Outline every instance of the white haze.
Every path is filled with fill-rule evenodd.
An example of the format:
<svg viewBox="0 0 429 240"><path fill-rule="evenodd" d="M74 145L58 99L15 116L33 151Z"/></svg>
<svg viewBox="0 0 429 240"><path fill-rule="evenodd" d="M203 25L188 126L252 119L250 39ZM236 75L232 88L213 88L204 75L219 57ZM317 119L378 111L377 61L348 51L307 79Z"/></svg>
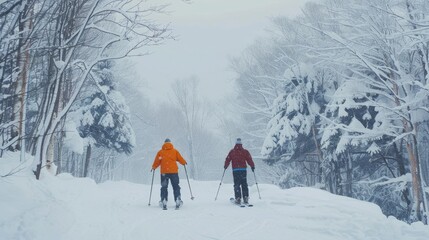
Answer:
<svg viewBox="0 0 429 240"><path fill-rule="evenodd" d="M194 0L190 4L182 1L174 1L167 9L168 13L160 18L166 23L171 23L173 35L178 37L176 41L170 41L151 50L151 55L135 60L137 80L144 83L141 89L149 98L156 102L170 99L171 89L171 83L178 79L184 79L195 75L200 81L201 94L211 100L219 100L232 92L234 75L228 68L229 58L237 56L256 39L263 36L271 18L279 15L291 17L295 17L301 13L301 9L307 1L285 0L233 0ZM172 2L163 0L164 3Z"/></svg>

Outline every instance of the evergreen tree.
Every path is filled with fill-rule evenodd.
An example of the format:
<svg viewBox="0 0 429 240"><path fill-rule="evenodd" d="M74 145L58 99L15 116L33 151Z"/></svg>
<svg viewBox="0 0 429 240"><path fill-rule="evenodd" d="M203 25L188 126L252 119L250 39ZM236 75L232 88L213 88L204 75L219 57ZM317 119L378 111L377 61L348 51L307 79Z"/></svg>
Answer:
<svg viewBox="0 0 429 240"><path fill-rule="evenodd" d="M116 152L130 154L135 143L135 138L133 130L129 120L129 111L120 92L115 90L114 74L111 71L112 63L108 61L99 63L92 76L94 80L89 89L94 89L87 97L82 100L80 109L82 116L80 120L79 133L82 138L91 138L96 147L102 147L115 150Z"/></svg>

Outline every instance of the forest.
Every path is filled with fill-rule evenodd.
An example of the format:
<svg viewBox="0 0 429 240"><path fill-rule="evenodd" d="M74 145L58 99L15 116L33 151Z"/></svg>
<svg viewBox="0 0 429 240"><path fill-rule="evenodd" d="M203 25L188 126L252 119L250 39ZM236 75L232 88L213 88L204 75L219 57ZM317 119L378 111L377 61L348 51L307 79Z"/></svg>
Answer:
<svg viewBox="0 0 429 240"><path fill-rule="evenodd" d="M184 157L189 160L191 178L198 180L217 180L221 177L223 162L236 137L241 137L254 158L263 181L273 183L283 188L311 186L333 193L375 203L380 206L384 214L409 222L421 221L428 224L429 186L429 97L429 2L425 0L323 0L307 3L298 17L273 16L269 30L238 56L231 59L230 66L235 75L233 96L220 102L210 102L199 93L199 77L179 78L172 87L171 101L162 103L151 102L138 88L145 87L132 75L133 59L144 58L153 48L174 40L174 29L156 18L167 11L169 5L158 5L136 0L0 0L0 157L6 152L21 152L21 161L32 158L34 177L38 179L44 174L70 173L77 177L89 177L101 182L108 180L127 180L137 182L149 182L150 166L165 137L171 138L178 149L183 149Z"/></svg>

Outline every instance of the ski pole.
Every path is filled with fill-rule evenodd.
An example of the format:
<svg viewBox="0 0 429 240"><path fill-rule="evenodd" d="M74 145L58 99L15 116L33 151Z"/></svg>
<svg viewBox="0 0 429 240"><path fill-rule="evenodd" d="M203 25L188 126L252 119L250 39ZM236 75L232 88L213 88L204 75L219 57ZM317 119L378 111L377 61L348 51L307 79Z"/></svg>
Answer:
<svg viewBox="0 0 429 240"><path fill-rule="evenodd" d="M257 187L258 193L259 195L259 199L261 199L261 197L258 185L255 172L253 171L254 176L256 185Z"/></svg>
<svg viewBox="0 0 429 240"><path fill-rule="evenodd" d="M152 205L151 204L151 199L153 184L155 171L156 170L152 169L153 174L152 177L151 186L149 200L148 206Z"/></svg>
<svg viewBox="0 0 429 240"><path fill-rule="evenodd" d="M188 184L190 191L191 196L191 200L193 200L194 199L191 188L187 172L186 165L184 165L184 167L185 171Z"/></svg>
<svg viewBox="0 0 429 240"><path fill-rule="evenodd" d="M218 195L218 194L223 180L226 169L224 169L224 171L219 185L215 199L216 202Z"/></svg>

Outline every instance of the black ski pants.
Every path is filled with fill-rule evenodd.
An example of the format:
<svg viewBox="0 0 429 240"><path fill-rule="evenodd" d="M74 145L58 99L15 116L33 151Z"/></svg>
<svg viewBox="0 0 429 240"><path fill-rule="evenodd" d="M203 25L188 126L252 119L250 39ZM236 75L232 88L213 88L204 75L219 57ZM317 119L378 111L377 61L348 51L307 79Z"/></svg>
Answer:
<svg viewBox="0 0 429 240"><path fill-rule="evenodd" d="M236 200L238 198L240 198L241 199L249 196L249 193L247 181L247 171L245 170L235 170L237 171L233 171L234 187L234 192Z"/></svg>
<svg viewBox="0 0 429 240"><path fill-rule="evenodd" d="M174 199L175 201L181 196L180 191L179 181L179 177L178 173L170 173L168 174L161 174L161 201L165 200L168 201L168 183L170 179L171 183L171 184L173 188Z"/></svg>

